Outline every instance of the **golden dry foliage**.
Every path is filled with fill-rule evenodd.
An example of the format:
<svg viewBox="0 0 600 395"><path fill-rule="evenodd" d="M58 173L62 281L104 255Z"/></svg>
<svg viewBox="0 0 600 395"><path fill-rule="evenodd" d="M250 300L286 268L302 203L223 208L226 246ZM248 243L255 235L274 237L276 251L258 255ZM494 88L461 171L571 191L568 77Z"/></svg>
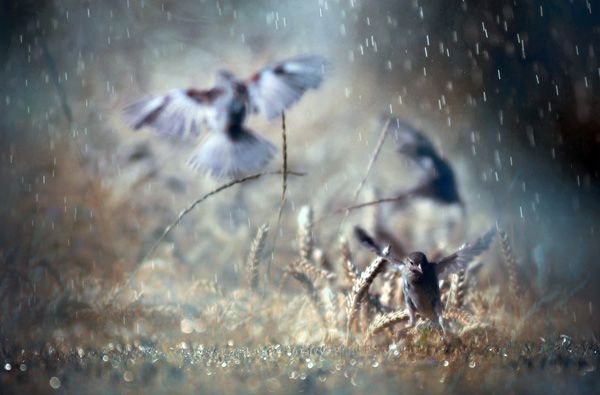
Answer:
<svg viewBox="0 0 600 395"><path fill-rule="evenodd" d="M246 264L248 287L253 290L257 289L259 285L259 266L262 254L265 246L269 228L267 224L263 224L258 229L255 237L251 245Z"/></svg>

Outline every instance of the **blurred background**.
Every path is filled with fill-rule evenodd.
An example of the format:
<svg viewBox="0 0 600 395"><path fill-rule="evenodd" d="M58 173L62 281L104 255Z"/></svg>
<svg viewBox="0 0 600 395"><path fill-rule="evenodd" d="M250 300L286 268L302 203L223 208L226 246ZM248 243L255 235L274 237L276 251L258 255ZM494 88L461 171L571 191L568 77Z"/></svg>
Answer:
<svg viewBox="0 0 600 395"><path fill-rule="evenodd" d="M151 263L142 259L150 246L184 207L221 184L187 168L184 162L193 147L162 140L149 131L132 132L123 122L120 110L134 99L180 87L211 88L215 71L224 67L245 78L266 64L300 54L321 54L332 66L322 89L309 93L287 113L289 167L308 175L289 179L288 197L276 242L271 231L272 277L295 253L296 218L301 205L312 205L317 219L316 229L322 249L334 256L340 232L349 237L351 226L369 221L360 211L343 220L331 212L349 204L372 155L381 127L382 115L393 114L421 129L455 170L460 194L467 210L418 198L403 206L381 205L381 224L408 250L449 252L497 223L507 230L518 258L525 287L534 287L549 298L539 307L560 317L560 329L588 337L600 329L597 310L600 242L598 233L600 125L599 17L591 1L370 1L348 0L269 1L161 1L157 0L57 1L2 1L0 17L0 108L0 183L3 197L0 209L0 304L2 336L31 341L57 335L56 329L77 321L68 314L66 301L88 301L106 294L123 281L144 293L144 300L176 303L195 281L205 280L226 290L234 286L258 225L275 224L281 189L279 176L265 177L219 193L192 211L158 248ZM417 165L398 154L392 136L388 136L358 201L392 196L415 185L422 174ZM280 146L280 124L253 117L249 127ZM481 271L488 284L501 281L503 271L492 265ZM558 328L534 327L537 334ZM279 168L280 156L268 168Z"/></svg>

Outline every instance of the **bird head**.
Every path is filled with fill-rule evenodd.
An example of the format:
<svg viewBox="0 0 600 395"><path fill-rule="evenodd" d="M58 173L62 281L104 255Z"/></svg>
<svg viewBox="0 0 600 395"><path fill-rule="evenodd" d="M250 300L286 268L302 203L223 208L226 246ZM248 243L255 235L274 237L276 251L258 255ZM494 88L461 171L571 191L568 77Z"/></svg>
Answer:
<svg viewBox="0 0 600 395"><path fill-rule="evenodd" d="M413 273L418 275L422 275L424 268L428 263L426 256L421 252L412 252L409 256L405 258L404 262L406 267Z"/></svg>

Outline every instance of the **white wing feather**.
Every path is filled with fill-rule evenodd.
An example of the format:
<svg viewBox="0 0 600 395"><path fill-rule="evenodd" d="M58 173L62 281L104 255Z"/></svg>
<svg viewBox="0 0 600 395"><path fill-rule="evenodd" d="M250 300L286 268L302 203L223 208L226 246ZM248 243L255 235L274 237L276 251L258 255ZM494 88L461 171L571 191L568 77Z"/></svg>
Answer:
<svg viewBox="0 0 600 395"><path fill-rule="evenodd" d="M206 98L199 96L194 97L189 94L190 90L176 89L163 96L145 98L128 106L124 110L124 116L128 124L136 130L146 126L153 128L156 132L162 135L184 139L190 137L197 137L204 128L210 127L214 120L214 110ZM206 92L195 91L202 93Z"/></svg>
<svg viewBox="0 0 600 395"><path fill-rule="evenodd" d="M251 105L254 111L262 113L269 119L273 119L279 116L282 112L298 101L307 90L318 88L322 81L326 66L326 62L323 58L316 56L306 56L292 59L266 67L251 77L247 84Z"/></svg>

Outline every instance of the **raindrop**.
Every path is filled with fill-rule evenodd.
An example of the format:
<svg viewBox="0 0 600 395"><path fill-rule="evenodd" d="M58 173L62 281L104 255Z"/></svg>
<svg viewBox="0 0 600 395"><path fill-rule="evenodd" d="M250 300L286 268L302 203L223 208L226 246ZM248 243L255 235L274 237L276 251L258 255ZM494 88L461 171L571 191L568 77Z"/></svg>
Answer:
<svg viewBox="0 0 600 395"><path fill-rule="evenodd" d="M61 381L58 377L54 376L50 378L49 383L50 387L54 389L59 389L61 386Z"/></svg>

